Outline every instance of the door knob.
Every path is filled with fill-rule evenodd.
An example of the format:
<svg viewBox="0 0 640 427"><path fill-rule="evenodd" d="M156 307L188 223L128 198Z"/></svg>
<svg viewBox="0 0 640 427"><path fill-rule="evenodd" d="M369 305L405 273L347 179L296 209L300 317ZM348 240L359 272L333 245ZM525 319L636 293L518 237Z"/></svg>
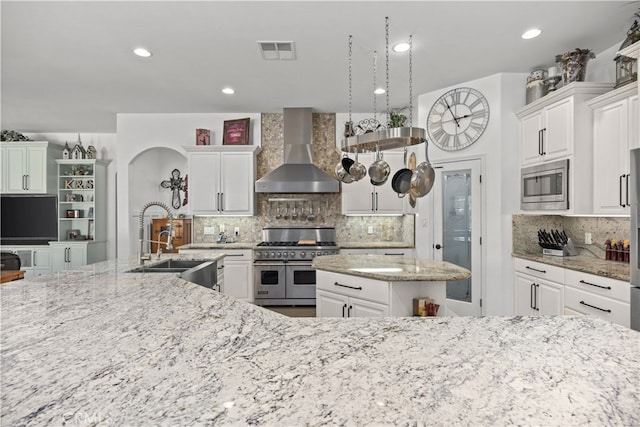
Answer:
<svg viewBox="0 0 640 427"><path fill-rule="evenodd" d="M434 247L434 248L439 250L440 249L443 247L439 244L435 244Z"/></svg>

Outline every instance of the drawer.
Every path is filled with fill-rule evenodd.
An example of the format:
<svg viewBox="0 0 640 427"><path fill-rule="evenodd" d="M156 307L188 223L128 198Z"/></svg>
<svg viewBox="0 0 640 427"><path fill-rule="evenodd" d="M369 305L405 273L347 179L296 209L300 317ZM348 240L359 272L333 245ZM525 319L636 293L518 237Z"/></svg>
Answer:
<svg viewBox="0 0 640 427"><path fill-rule="evenodd" d="M225 262L240 262L244 261L249 262L253 261L253 250L249 249L248 250L232 249L228 250L223 248L219 251L225 254Z"/></svg>
<svg viewBox="0 0 640 427"><path fill-rule="evenodd" d="M566 270L565 275L565 285L574 287L581 290L591 293L622 301L626 303L630 303L630 283L622 281L572 270Z"/></svg>
<svg viewBox="0 0 640 427"><path fill-rule="evenodd" d="M565 308L584 314L593 315L618 324L628 327L630 326L630 305L622 302L571 287L566 286L564 295L565 301Z"/></svg>
<svg viewBox="0 0 640 427"><path fill-rule="evenodd" d="M564 284L565 273L565 269L563 268L542 263L514 257L514 270L536 277L558 283Z"/></svg>
<svg viewBox="0 0 640 427"><path fill-rule="evenodd" d="M325 290L337 294L350 297L354 297L383 304L389 304L389 283L382 281L318 270L316 275L317 279L316 285L316 289Z"/></svg>

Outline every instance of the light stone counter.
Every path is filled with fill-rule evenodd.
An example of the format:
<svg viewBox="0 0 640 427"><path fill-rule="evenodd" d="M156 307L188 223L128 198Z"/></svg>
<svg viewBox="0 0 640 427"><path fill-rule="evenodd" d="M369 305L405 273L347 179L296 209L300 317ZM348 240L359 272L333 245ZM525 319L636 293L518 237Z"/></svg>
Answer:
<svg viewBox="0 0 640 427"><path fill-rule="evenodd" d="M542 255L541 253L529 254L531 253L512 253L514 257L535 261L568 269L610 278L630 282L630 273L629 264L621 262L604 260L590 255L583 255L562 257Z"/></svg>
<svg viewBox="0 0 640 427"><path fill-rule="evenodd" d="M206 242L204 243L192 243L184 245L177 247L178 250L187 250L189 249L202 250L217 249L215 250L234 249L253 249L257 243L251 242L244 242L222 243L216 243Z"/></svg>
<svg viewBox="0 0 640 427"><path fill-rule="evenodd" d="M312 265L315 269L379 280L394 282L417 281L437 281L460 280L470 277L470 271L459 266L447 262L413 258L399 258L380 255L331 255L314 258Z"/></svg>
<svg viewBox="0 0 640 427"><path fill-rule="evenodd" d="M307 425L564 425L640 425L640 333L588 316L583 317L291 319L179 279L176 274L127 274L130 263L109 261L72 271L4 284L0 287L1 317L1 392L0 425L257 425L280 426Z"/></svg>

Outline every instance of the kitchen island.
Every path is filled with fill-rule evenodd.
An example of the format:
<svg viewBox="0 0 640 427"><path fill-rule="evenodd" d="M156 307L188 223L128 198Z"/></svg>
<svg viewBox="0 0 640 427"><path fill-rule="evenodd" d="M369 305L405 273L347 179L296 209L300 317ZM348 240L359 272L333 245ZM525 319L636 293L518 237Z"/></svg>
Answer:
<svg viewBox="0 0 640 427"><path fill-rule="evenodd" d="M470 271L459 266L446 262L414 258L396 257L381 255L330 255L315 258L312 265L317 271L316 295L317 317L364 317L413 316L419 307L414 307L414 299L436 304L439 310L430 315L451 315L446 306L446 281L461 280L470 277Z"/></svg>
<svg viewBox="0 0 640 427"><path fill-rule="evenodd" d="M175 273L125 273L132 265L127 261L109 261L70 271L4 284L0 287L1 315L1 394L0 424L5 425L350 425L379 424L474 425L640 425L640 333L593 317L537 317L330 319L292 319L179 279Z"/></svg>

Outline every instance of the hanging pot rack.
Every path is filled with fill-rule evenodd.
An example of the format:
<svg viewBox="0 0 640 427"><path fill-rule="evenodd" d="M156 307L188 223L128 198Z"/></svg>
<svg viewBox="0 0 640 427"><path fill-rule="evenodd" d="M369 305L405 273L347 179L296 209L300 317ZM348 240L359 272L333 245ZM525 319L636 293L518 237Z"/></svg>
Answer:
<svg viewBox="0 0 640 427"><path fill-rule="evenodd" d="M412 102L412 36L410 36L409 63L409 127L395 127L391 128L382 126L377 129L360 134L345 135L345 139L342 141L341 148L343 152L355 153L358 152L370 152L378 150L386 150L411 146L419 144L427 141L425 128L413 127ZM386 45L386 91L387 123L389 123L390 116L389 99L389 18L385 17ZM351 60L351 35L349 41L349 125L353 130L353 124L351 120L351 73L352 69ZM376 68L375 61L375 51L374 53L374 89L375 83ZM374 94L374 117L375 111L376 100Z"/></svg>

